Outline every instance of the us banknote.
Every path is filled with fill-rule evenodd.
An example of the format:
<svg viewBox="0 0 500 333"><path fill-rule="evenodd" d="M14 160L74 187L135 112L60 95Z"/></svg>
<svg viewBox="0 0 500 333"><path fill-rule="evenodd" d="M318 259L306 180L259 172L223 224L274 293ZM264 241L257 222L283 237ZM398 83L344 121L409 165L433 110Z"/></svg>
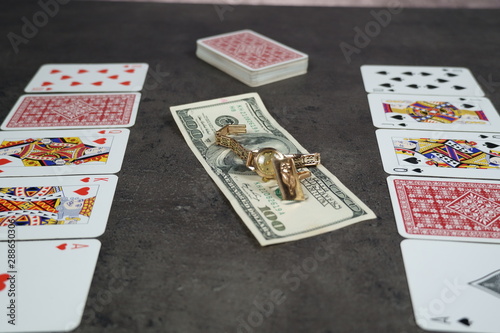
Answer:
<svg viewBox="0 0 500 333"><path fill-rule="evenodd" d="M284 154L304 154L308 153L292 136L275 121L266 109L258 94L252 93L173 107L170 108L174 118L190 148L219 187L229 200L233 207L262 246L302 239L344 227L360 221L376 218L375 214L322 165L306 168L312 173L311 177L301 180L306 201L285 201L280 199L279 187L276 181L263 181L261 177L246 167L245 163L231 149L215 144L215 132L229 124L246 124L247 133L233 137L249 151L269 147L274 148Z"/></svg>

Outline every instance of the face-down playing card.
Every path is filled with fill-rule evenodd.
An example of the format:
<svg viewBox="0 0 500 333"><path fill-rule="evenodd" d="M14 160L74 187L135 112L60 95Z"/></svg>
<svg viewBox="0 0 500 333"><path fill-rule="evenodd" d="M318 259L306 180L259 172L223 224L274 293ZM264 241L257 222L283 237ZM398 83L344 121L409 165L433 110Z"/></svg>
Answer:
<svg viewBox="0 0 500 333"><path fill-rule="evenodd" d="M6 130L53 129L76 128L129 127L134 125L140 100L140 93L132 93L84 94L49 94L25 95L21 96L2 124L1 129Z"/></svg>
<svg viewBox="0 0 500 333"><path fill-rule="evenodd" d="M391 176L387 179L398 230L401 236L408 238L500 243L500 181L494 181L474 179L435 178L419 177L407 177Z"/></svg>
<svg viewBox="0 0 500 333"><path fill-rule="evenodd" d="M16 239L22 240L41 239L76 238L87 238L100 236L105 230L118 178L114 175L84 175L76 176L6 178L2 180L0 187L0 240L7 240L14 229Z"/></svg>
<svg viewBox="0 0 500 333"><path fill-rule="evenodd" d="M500 318L497 313L500 305L500 246L496 244L485 244L420 240L404 240L401 245L404 262L416 322L423 330L450 332L465 332L498 333L500 326Z"/></svg>
<svg viewBox="0 0 500 333"><path fill-rule="evenodd" d="M143 63L119 64L115 63L113 64L48 64L41 66L38 71L24 90L28 93L37 92L110 92L139 91L142 89L148 69L148 64Z"/></svg>
<svg viewBox="0 0 500 333"><path fill-rule="evenodd" d="M0 242L0 252L4 258L0 263L0 305L4 312L0 325L0 332L66 332L75 329L81 321L98 256L101 244L97 239L65 239L63 240L37 241L24 241Z"/></svg>
<svg viewBox="0 0 500 333"><path fill-rule="evenodd" d="M362 65L361 71L366 92L373 93L417 94L426 95L459 96L484 96L484 93L472 74L467 68L457 67L415 66L366 65Z"/></svg>
<svg viewBox="0 0 500 333"><path fill-rule="evenodd" d="M0 177L19 176L58 175L81 174L110 173L118 172L121 167L125 152L129 133L129 129L88 129L86 130L63 130L41 131L6 131L0 132Z"/></svg>
<svg viewBox="0 0 500 333"><path fill-rule="evenodd" d="M368 98L374 126L381 128L394 128L448 131L494 132L500 128L500 116L489 99L482 97L467 97L445 96L419 95L375 94L369 94Z"/></svg>
<svg viewBox="0 0 500 333"><path fill-rule="evenodd" d="M392 130L381 129L376 131L378 143L385 171L391 174L450 177L500 179L500 134L494 133L442 132L426 131Z"/></svg>

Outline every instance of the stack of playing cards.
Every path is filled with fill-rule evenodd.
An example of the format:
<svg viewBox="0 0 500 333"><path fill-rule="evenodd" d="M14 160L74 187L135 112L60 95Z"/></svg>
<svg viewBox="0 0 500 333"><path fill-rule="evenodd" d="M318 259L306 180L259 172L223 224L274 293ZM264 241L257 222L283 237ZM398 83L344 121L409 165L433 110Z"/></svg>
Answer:
<svg viewBox="0 0 500 333"><path fill-rule="evenodd" d="M105 230L118 178L113 173L120 171L130 131L125 128L134 125L140 98L138 91L142 89L148 68L148 64L53 64L42 66L24 91L40 93L21 96L2 124L0 135L0 238L0 253L4 259L0 263L0 306L7 311L7 318L0 321L0 332L69 331L79 326L101 245L98 240L88 238L100 236ZM50 316L39 309L49 309L58 315Z"/></svg>
<svg viewBox="0 0 500 333"><path fill-rule="evenodd" d="M500 322L496 315L500 305L500 211L500 117L468 69L450 67L384 66L364 65L361 69L374 125L380 128L376 133L385 172L394 175L387 178L398 230L403 237L421 239L403 241L402 249L416 321L421 328L428 330L459 332L499 332Z"/></svg>
<svg viewBox="0 0 500 333"><path fill-rule="evenodd" d="M306 73L308 65L308 57L307 55L250 30L243 30L201 39L197 41L197 48L196 55L201 59L223 71L241 81L249 86L254 87L285 79Z"/></svg>

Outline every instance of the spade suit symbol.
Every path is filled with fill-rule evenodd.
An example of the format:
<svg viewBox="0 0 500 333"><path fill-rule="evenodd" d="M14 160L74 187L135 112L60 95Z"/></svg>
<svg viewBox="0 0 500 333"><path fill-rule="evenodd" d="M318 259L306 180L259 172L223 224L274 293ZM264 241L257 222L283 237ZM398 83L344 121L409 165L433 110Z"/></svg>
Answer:
<svg viewBox="0 0 500 333"><path fill-rule="evenodd" d="M394 115L396 116L392 116L391 118L399 120L403 120L405 118L401 115Z"/></svg>
<svg viewBox="0 0 500 333"><path fill-rule="evenodd" d="M423 170L419 168L415 169L413 169L414 172L421 173L423 172Z"/></svg>
<svg viewBox="0 0 500 333"><path fill-rule="evenodd" d="M488 147L486 148L493 149L499 147L499 145L494 143L488 142L487 142L483 144L485 145L484 146Z"/></svg>
<svg viewBox="0 0 500 333"><path fill-rule="evenodd" d="M417 164L421 161L419 160L415 157L412 157L404 159L404 161L412 164Z"/></svg>
<svg viewBox="0 0 500 333"><path fill-rule="evenodd" d="M469 327L470 326L472 325L472 321L471 321L467 318L463 318L459 320L458 321L458 322L464 325Z"/></svg>

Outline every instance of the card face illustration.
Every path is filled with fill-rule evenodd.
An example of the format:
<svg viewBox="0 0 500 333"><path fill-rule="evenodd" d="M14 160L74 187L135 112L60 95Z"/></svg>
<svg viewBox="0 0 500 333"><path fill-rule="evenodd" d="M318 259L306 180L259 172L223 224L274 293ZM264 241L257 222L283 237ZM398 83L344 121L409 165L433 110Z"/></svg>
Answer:
<svg viewBox="0 0 500 333"><path fill-rule="evenodd" d="M405 268L416 322L419 327L425 330L448 332L473 332L496 333L500 326L500 319L497 312L500 307L500 264L498 260L500 253L500 247L496 244L486 244L421 240L404 240L401 245Z"/></svg>
<svg viewBox="0 0 500 333"><path fill-rule="evenodd" d="M13 130L18 129L25 130L78 128L127 127L134 125L140 100L140 93L115 93L113 94L49 94L25 95L21 96L4 121L1 127L2 130Z"/></svg>
<svg viewBox="0 0 500 333"><path fill-rule="evenodd" d="M385 171L390 174L448 177L496 179L500 179L500 134L492 133L415 131L405 130L395 130L381 129L376 131L378 143Z"/></svg>
<svg viewBox="0 0 500 333"><path fill-rule="evenodd" d="M116 175L83 175L78 176L38 177L7 178L3 179L0 186L0 240L7 240L14 229L15 239L19 240L97 237L104 233L117 181Z"/></svg>
<svg viewBox="0 0 500 333"><path fill-rule="evenodd" d="M230 33L204 38L197 41L198 44L205 48L250 71L254 71L268 69L280 65L309 58L307 55L250 30L243 30Z"/></svg>
<svg viewBox="0 0 500 333"><path fill-rule="evenodd" d="M66 239L62 240L39 241L0 242L0 252L5 259L0 262L0 305L4 311L0 325L0 332L65 332L73 330L80 324L101 246L100 242L95 239Z"/></svg>
<svg viewBox="0 0 500 333"><path fill-rule="evenodd" d="M129 129L89 129L85 130L63 130L41 131L8 131L0 132L0 177L19 176L61 175L82 174L114 173L120 171L125 152L129 133Z"/></svg>
<svg viewBox="0 0 500 333"><path fill-rule="evenodd" d="M457 67L412 66L372 65L362 65L361 71L366 92L373 93L416 94L425 95L458 96L484 96L484 93L472 74L467 68Z"/></svg>
<svg viewBox="0 0 500 333"><path fill-rule="evenodd" d="M368 98L374 126L381 128L393 128L448 131L489 132L494 132L500 130L500 116L489 99L482 97L467 97L445 96L419 95L375 94L369 94Z"/></svg>
<svg viewBox="0 0 500 333"><path fill-rule="evenodd" d="M48 64L41 66L38 71L24 90L28 93L53 92L114 92L139 91L142 89L148 70L148 64L143 63L121 64L116 63L112 64Z"/></svg>
<svg viewBox="0 0 500 333"><path fill-rule="evenodd" d="M391 176L387 179L398 230L401 236L409 238L479 242L500 243L500 181L492 181L476 179L464 179Z"/></svg>

